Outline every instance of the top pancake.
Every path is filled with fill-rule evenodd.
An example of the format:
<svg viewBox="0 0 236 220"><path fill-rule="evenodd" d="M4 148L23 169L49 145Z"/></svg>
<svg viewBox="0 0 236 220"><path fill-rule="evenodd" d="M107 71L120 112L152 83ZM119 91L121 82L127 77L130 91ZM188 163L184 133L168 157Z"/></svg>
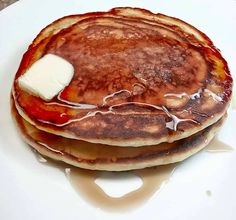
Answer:
<svg viewBox="0 0 236 220"><path fill-rule="evenodd" d="M140 9L128 8L115 8L108 12L91 13L66 17L54 22L43 30L32 43L22 60L13 85L13 95L18 112L29 122L41 130L71 138L79 139L91 142L123 146L137 146L157 144L163 142L171 142L191 135L218 121L226 111L230 100L232 87L232 80L226 63L219 52L205 35L190 25L178 19ZM71 83L52 100L45 101L28 93L20 88L17 79L37 60L48 53L58 55L70 62L75 67L75 73Z"/></svg>

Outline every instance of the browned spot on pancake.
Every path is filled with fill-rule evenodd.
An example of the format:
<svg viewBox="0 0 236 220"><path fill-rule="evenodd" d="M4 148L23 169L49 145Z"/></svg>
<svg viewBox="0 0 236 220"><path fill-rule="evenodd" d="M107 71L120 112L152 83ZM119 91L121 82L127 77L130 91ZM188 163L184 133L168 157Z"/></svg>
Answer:
<svg viewBox="0 0 236 220"><path fill-rule="evenodd" d="M209 137L209 133L218 129L222 124L224 120L224 117L216 123L201 131L187 138L170 143L162 143L157 145L138 147L139 148L130 147L108 146L109 145L95 144L77 140L69 139L48 133L41 131L37 129L22 118L17 112L13 103L12 112L14 117L27 143L36 148L40 152L44 152L43 154L58 160L66 161L66 162L83 168L86 163L88 169L99 169L99 167L110 170L117 170L116 166L120 166L119 170L133 169L138 167L140 163L145 163L149 166L150 161L161 159L164 164L165 160L170 162L170 158L172 158L172 162L177 162L175 161L181 154L192 155L195 150L204 145ZM152 164L153 167L156 164ZM104 168L105 164L106 168Z"/></svg>
<svg viewBox="0 0 236 220"><path fill-rule="evenodd" d="M118 8L106 13L89 14L67 17L73 24L59 31L54 30L51 35L47 35L28 50L23 59L16 76L14 84L14 98L18 108L35 124L42 129L62 135L94 142L129 145L143 145L143 142L151 144L166 141L173 141L180 138L185 137L198 131L217 121L226 111L231 96L232 86L232 81L227 64L210 40L202 33L183 21L159 14L153 14L145 10L126 8ZM48 103L37 97L31 95L20 89L16 80L35 61L47 53L52 53L60 56L72 63L75 69L75 74L69 86L64 89L59 95ZM173 120L178 118L178 125L169 126ZM177 94L186 94L179 98ZM189 114L181 114L186 110ZM56 24L64 21L60 20Z"/></svg>

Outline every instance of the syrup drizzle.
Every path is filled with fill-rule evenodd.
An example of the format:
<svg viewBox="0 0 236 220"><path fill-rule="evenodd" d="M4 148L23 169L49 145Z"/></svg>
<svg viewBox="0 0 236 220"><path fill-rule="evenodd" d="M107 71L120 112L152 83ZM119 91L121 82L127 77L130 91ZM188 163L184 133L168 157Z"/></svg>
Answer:
<svg viewBox="0 0 236 220"><path fill-rule="evenodd" d="M145 106L150 107L154 109L163 111L172 121L166 123L166 127L174 131L178 130L178 124L185 121L189 121L198 124L198 122L192 119L181 119L179 118L175 115L170 113L165 106L159 106L151 104L139 102L122 102L124 103L116 104L112 105L108 107L108 110L100 110L90 111L88 112L83 116L79 118L71 119L67 119L69 120L65 122L60 124L44 120L39 120L40 122L53 125L60 127L62 127L71 123L81 121L87 118L95 116L98 113L103 114L107 114L111 113L114 114L115 108L122 107L120 106L132 105L132 104L141 106ZM93 109L98 109L99 106L90 104L85 104L68 101L62 98L61 95L64 90L62 90L57 96L57 100L60 102L50 102L45 104L48 105L57 105L70 108L86 110ZM211 91L207 89L204 89L204 91L201 87L197 92L190 95L185 92L179 93L168 93L163 96L166 97L175 97L180 98L187 97L190 99L196 99L200 98L203 91L207 93L210 96L216 101L222 101L222 98ZM108 104L108 100L115 98L120 95L120 94L125 93L129 96L130 96L135 92L124 89L122 89L106 96L103 99L103 103L102 107ZM145 89L143 85L135 83L133 87L137 84ZM62 114L61 117L63 116Z"/></svg>
<svg viewBox="0 0 236 220"><path fill-rule="evenodd" d="M45 105L55 105L65 107L76 109L85 109L83 110L88 109L95 109L98 107L95 105L83 104L79 104L77 103L76 105L72 105L68 103L64 104L66 103L63 104L58 102L46 102Z"/></svg>
<svg viewBox="0 0 236 220"><path fill-rule="evenodd" d="M109 107L109 111L111 111L115 110L114 108L122 106L136 104L136 105L145 106L153 108L157 110L159 110L163 111L163 108L159 106L154 105L146 103L136 102L126 102L124 103L113 105Z"/></svg>
<svg viewBox="0 0 236 220"><path fill-rule="evenodd" d="M204 90L204 93L209 94L207 95L211 97L217 102L221 102L223 101L222 97L219 96L210 90L209 89L205 89L203 90L202 88L198 90L199 91L190 95L184 92L182 93L168 93L163 96L166 97L174 97L182 99L184 97L188 97L190 99L194 100L200 98L201 95Z"/></svg>
<svg viewBox="0 0 236 220"><path fill-rule="evenodd" d="M106 105L107 104L107 100L110 99L114 98L116 95L124 93L128 93L129 97L132 93L128 90L120 90L104 97L103 100L103 105Z"/></svg>
<svg viewBox="0 0 236 220"><path fill-rule="evenodd" d="M156 110L159 110L164 112L171 120L172 121L166 122L166 128L171 129L169 130L177 131L178 129L178 125L183 122L191 122L196 124L200 124L197 121L189 118L185 119L182 119L173 114L170 113L165 106L160 106L139 102L123 102L125 103L115 104L111 106L107 108L109 109L107 110L100 110L90 111L88 112L83 116L79 118L69 119L65 122L60 124L44 120L38 120L39 122L53 125L58 127L62 127L67 125L71 123L81 121L88 118L93 117L98 113L103 114L115 114L116 107L117 108L127 105L133 105L131 104L150 107ZM215 101L220 102L222 101L222 98L214 93L208 89L204 89L204 91L201 87L197 92L190 95L184 92L182 93L168 93L163 96L166 97L171 96L175 97L180 98L180 99L186 96L190 99L197 99L201 97L202 92L205 92L208 96L212 97ZM46 103L48 105L59 105L70 108L74 108L86 110L91 109L98 109L98 106L94 105L77 103L68 101L61 98L61 93L64 91L61 91L58 95L57 97L58 101L63 103L54 102ZM128 96L132 95L132 91L127 90L123 89L125 90L120 90L111 94L108 95L103 98L103 106L105 106L106 105L108 100L114 98L118 95L124 93L128 94ZM64 113L59 116L63 117L65 113ZM192 112L196 114L196 112L192 111Z"/></svg>
<svg viewBox="0 0 236 220"><path fill-rule="evenodd" d="M54 125L58 127L62 127L71 123L81 121L87 118L94 116L98 113L105 114L111 113L114 114L113 112L107 111L91 111L89 112L84 116L80 118L72 119L71 119L64 123L58 124L52 123L52 122L39 119L37 120L40 122L48 124Z"/></svg>
<svg viewBox="0 0 236 220"><path fill-rule="evenodd" d="M57 150L54 148L53 148L46 144L41 142L38 142L38 144L42 145L47 148L47 149L56 153L58 153L62 155L63 155L63 152L59 150Z"/></svg>
<svg viewBox="0 0 236 220"><path fill-rule="evenodd" d="M137 104L136 105L146 106L159 110L163 111L168 117L172 119L172 121L166 123L166 127L172 130L176 131L178 127L178 124L182 122L189 121L198 124L198 122L192 119L181 119L176 116L177 115L172 114L168 111L166 107L162 106L158 106L150 104L137 102L126 102L124 103L118 104L110 106L108 109L108 111L90 111L85 115L80 118L72 119L70 119L66 122L61 124L57 124L47 121L39 119L38 121L42 123L51 124L60 127L62 127L71 123L81 121L87 118L92 117L99 113L102 114L115 114L115 108L127 105ZM107 99L113 96L106 96L106 97L104 100L104 104L106 104L106 99ZM119 92L119 93L123 92L123 90ZM114 94L113 94L111 95L116 95ZM118 94L118 92L117 93L115 94Z"/></svg>
<svg viewBox="0 0 236 220"><path fill-rule="evenodd" d="M176 97L182 99L184 97L188 97L190 99L194 100L200 98L202 91L203 91L201 87L197 92L190 95L185 92L179 93L168 93L163 96L166 97Z"/></svg>
<svg viewBox="0 0 236 220"><path fill-rule="evenodd" d="M163 96L166 97L176 97L181 99L186 96L188 97L190 96L186 93L185 92L181 93L168 93Z"/></svg>
<svg viewBox="0 0 236 220"><path fill-rule="evenodd" d="M169 112L164 106L162 107L165 112L172 120L172 121L166 123L166 127L172 130L176 131L179 123L186 121L190 121L194 123L198 124L198 122L192 119L181 119L174 115L170 113Z"/></svg>
<svg viewBox="0 0 236 220"><path fill-rule="evenodd" d="M61 95L64 90L63 90L57 95L57 99L61 102L65 104L63 105L67 105L68 107L72 107L82 109L92 109L97 108L97 106L92 104L85 104L79 103L68 101L62 98L61 99Z"/></svg>

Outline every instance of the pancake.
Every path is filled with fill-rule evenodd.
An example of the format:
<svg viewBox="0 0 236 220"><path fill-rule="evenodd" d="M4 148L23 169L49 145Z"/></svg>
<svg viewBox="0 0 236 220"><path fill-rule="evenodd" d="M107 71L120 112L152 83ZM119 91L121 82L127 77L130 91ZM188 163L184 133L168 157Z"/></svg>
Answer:
<svg viewBox="0 0 236 220"><path fill-rule="evenodd" d="M154 14L146 10L134 8L115 8L108 12L100 12L69 16L57 20L41 31L24 55L15 77L12 92L18 113L29 123L43 131L69 138L110 145L132 147L158 144L164 142L172 142L186 138L204 129L220 120L228 108L232 90L232 79L226 62L207 36L192 26L181 20L160 14ZM24 74L31 65L46 54L55 54L69 61L75 67L75 73L71 83L52 100L46 101L21 89L18 83L18 78Z"/></svg>
<svg viewBox="0 0 236 220"><path fill-rule="evenodd" d="M176 141L172 143L162 143L157 145L140 147L136 148L132 147L108 146L108 145L97 144L76 140L66 138L45 132L38 129L22 118L18 113L13 102L12 103L12 114L21 134L25 141L27 143L41 154L52 159L62 161L66 163L77 167L95 170L120 171L139 169L158 165L162 165L181 161L189 157L202 149L211 141L215 134L221 127L226 117L225 115L217 122L203 130L187 138Z"/></svg>

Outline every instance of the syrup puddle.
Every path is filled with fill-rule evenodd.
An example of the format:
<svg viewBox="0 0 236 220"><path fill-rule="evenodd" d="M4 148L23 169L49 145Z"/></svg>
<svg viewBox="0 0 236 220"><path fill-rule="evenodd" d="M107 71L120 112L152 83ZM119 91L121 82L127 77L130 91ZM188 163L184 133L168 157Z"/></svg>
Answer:
<svg viewBox="0 0 236 220"><path fill-rule="evenodd" d="M83 169L71 166L59 161L54 161L50 159L46 159L34 150L34 152L38 161L46 165L55 167L59 169L64 172L70 183L77 193L81 196L90 204L105 211L112 212L122 212L131 210L141 205L153 196L156 192L160 191L163 186L169 181L175 169L180 163L177 163L155 167L147 168L139 170L118 172L100 171L96 171ZM105 193L105 192L96 182L98 179L111 174L112 173L113 178L110 180L116 181L115 175L120 175L120 173L126 174L132 176L136 175L136 176L141 178L142 182L141 186L119 197L113 197Z"/></svg>
<svg viewBox="0 0 236 220"><path fill-rule="evenodd" d="M114 212L121 212L128 211L137 207L141 205L150 199L156 192L160 191L163 186L169 181L174 171L179 164L177 163L138 170L130 171L119 172L99 171L95 171L82 169L68 165L62 162L54 161L50 159L46 159L34 150L37 160L42 163L49 166L53 166L59 169L64 172L70 183L77 193L81 196L90 204L97 208L100 208L105 211ZM113 197L105 193L105 192L95 181L104 176L108 176L112 174L113 178L112 177L111 181L116 181L116 175L120 175L121 173L129 175L135 175L141 178L142 184L139 188L133 189L134 190L124 194L123 196ZM205 151L210 152L226 152L231 151L234 149L226 144L220 141L215 137L205 149ZM211 191L207 189L206 194L207 196L211 196Z"/></svg>
<svg viewBox="0 0 236 220"><path fill-rule="evenodd" d="M223 152L227 152L235 150L230 146L221 141L216 138L215 138L208 144L209 145L205 147L205 151L208 152L214 153Z"/></svg>
<svg viewBox="0 0 236 220"><path fill-rule="evenodd" d="M95 182L96 179L101 176L105 172L101 171L92 171L84 170L77 168L70 168L70 172L66 174L72 185L79 194L82 194L85 199L90 203L95 206L107 211L117 211L121 212L130 210L142 204L146 201L166 183L170 178L174 170L178 164L172 164L163 166L133 171L127 171L127 173L133 174L138 176L142 179L143 183L141 187L124 195L120 197L112 197L105 193Z"/></svg>

